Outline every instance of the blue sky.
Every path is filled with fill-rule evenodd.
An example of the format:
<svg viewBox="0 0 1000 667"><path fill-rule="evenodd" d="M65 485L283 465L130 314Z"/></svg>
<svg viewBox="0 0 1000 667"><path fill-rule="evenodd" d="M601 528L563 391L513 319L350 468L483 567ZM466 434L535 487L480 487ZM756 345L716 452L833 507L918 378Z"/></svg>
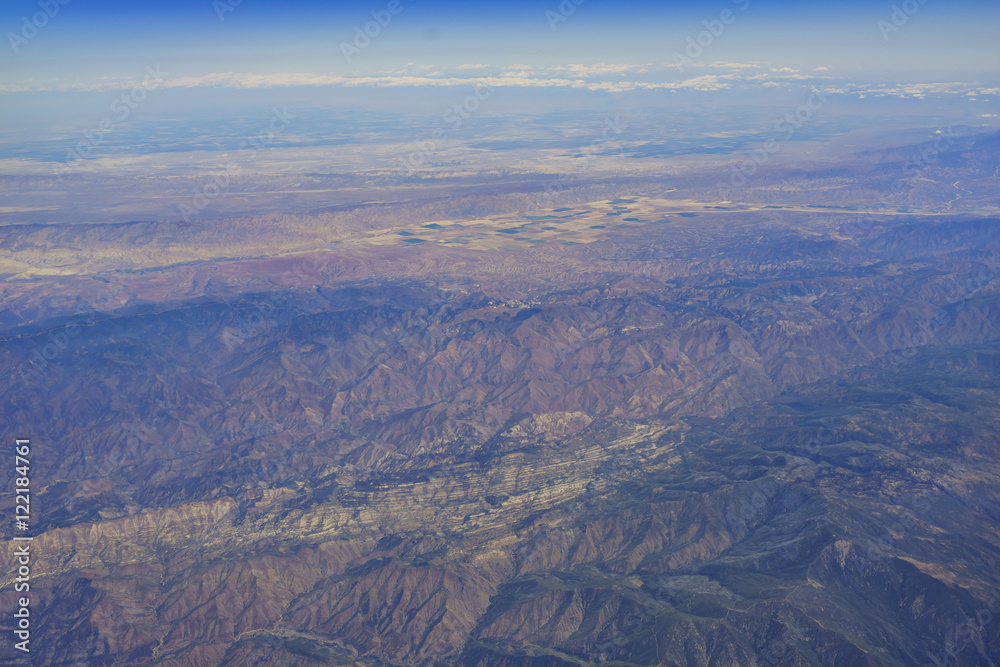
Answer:
<svg viewBox="0 0 1000 667"><path fill-rule="evenodd" d="M810 72L823 67L829 76L888 81L997 80L1000 54L995 34L1000 22L1000 3L977 1L909 0L916 11L888 34L877 23L892 21L894 2L813 3L747 0L700 3L582 1L581 5L556 0L463 3L400 0L401 9L371 42L348 62L339 44L353 42L354 30L372 20L370 11L385 11L389 1L348 3L242 0L180 0L169 2L42 0L42 4L59 9L27 40L9 38L22 33L25 18L41 12L39 1L7 0L0 9L0 24L6 37L0 51L0 84L7 90L43 89L58 81L82 85L139 77L145 65L158 65L175 77L202 77L229 72L262 75L294 73L358 76L389 73L419 67L448 74L463 65L484 64L495 70L519 63L539 67L604 63L659 66L670 61L724 11L732 11L732 19L696 59L698 65L717 62L760 63Z"/></svg>

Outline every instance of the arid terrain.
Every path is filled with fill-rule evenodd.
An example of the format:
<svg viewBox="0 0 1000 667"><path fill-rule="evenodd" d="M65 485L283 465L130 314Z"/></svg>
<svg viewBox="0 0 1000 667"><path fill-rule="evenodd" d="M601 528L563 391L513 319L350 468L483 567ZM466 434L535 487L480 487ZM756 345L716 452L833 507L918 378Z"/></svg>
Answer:
<svg viewBox="0 0 1000 667"><path fill-rule="evenodd" d="M193 176L153 201L136 186L150 169L148 188L163 187L172 162L155 155L68 176L4 175L8 204L0 231L0 346L0 404L9 429L30 435L34 448L33 592L38 665L462 665L536 667L570 665L994 665L1000 663L1000 206L995 128L921 129L800 138L735 186L736 145L697 154L622 137L575 167L565 151L462 145L447 159L404 175L373 157L371 170L283 173L284 147L268 152L257 175L184 219ZM60 224L28 204L80 198L80 219ZM98 221L90 199L130 183L132 189ZM9 575L0 588L0 608L15 604ZM3 664L17 664L18 654L4 646Z"/></svg>

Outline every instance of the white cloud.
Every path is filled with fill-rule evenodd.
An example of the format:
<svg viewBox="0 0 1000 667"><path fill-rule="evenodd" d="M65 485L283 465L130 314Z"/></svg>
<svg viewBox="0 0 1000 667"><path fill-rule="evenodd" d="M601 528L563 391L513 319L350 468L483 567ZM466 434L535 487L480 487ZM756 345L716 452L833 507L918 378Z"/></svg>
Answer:
<svg viewBox="0 0 1000 667"><path fill-rule="evenodd" d="M990 96L1000 95L1000 88L983 87L979 84L966 82L937 82L933 83L916 83L899 85L867 84L850 83L826 88L826 92L833 94L852 94L857 95L862 99L868 96L883 96L923 98L928 95L963 95Z"/></svg>
<svg viewBox="0 0 1000 667"><path fill-rule="evenodd" d="M731 84L722 80L727 77L716 75L705 75L680 82L676 86L680 88L687 88L700 91L712 91L730 88Z"/></svg>
<svg viewBox="0 0 1000 667"><path fill-rule="evenodd" d="M710 65L715 73L675 80L665 68L660 70L663 78L654 79L648 64L611 64L607 63L540 66L513 65L498 75L479 72L489 66L477 64L458 65L450 72L434 70L432 66L409 63L407 67L359 76L306 73L259 74L226 72L197 76L167 77L158 88L214 88L257 89L312 86L349 87L461 87L471 89L485 81L492 86L534 88L561 88L615 93L633 91L718 91L744 86L776 87L797 81L827 79L833 77L802 74L790 67L771 67L766 63L717 62ZM1000 89L964 82L888 84L840 83L824 86L827 92L864 96L890 96L913 97L943 94L957 94L980 97L999 95ZM140 82L128 79L104 78L85 82L61 80L45 82L30 81L19 84L0 84L0 92L73 91L115 91L133 89ZM631 73L645 74L640 81L627 77Z"/></svg>
<svg viewBox="0 0 1000 667"><path fill-rule="evenodd" d="M707 66L720 69L744 70L745 69L758 69L765 65L758 63L746 63L724 62L717 62L715 63L708 63Z"/></svg>
<svg viewBox="0 0 1000 667"><path fill-rule="evenodd" d="M686 63L682 65L676 63L670 62L662 63L662 65L668 68L686 69L697 68L703 68L709 66L702 62L698 62Z"/></svg>
<svg viewBox="0 0 1000 667"><path fill-rule="evenodd" d="M548 71L568 74L581 77L591 77L600 75L617 74L621 75L633 72L640 73L646 72L649 65L612 64L602 63L592 65L574 64L562 66L555 66L544 68Z"/></svg>

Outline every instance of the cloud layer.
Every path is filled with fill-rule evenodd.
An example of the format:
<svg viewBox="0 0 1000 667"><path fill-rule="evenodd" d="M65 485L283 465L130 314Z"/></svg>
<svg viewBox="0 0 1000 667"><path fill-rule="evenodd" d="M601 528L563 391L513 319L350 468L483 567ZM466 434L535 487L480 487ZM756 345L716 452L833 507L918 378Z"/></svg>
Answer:
<svg viewBox="0 0 1000 667"><path fill-rule="evenodd" d="M679 71L672 63L650 64L611 64L607 63L536 66L518 64L500 67L474 63L458 65L445 73L431 65L408 64L404 68L360 76L308 73L284 73L262 74L225 72L193 76L167 76L158 88L215 88L256 89L309 86L402 88L407 87L473 87L484 84L494 87L559 88L615 93L635 91L719 91L741 86L768 87L809 83L833 94L914 97L936 94L998 95L998 88L976 83L958 82L888 85L847 83L827 74L827 67L818 67L806 74L790 67L773 67L766 63L717 62L696 64ZM31 82L12 85L0 85L0 92L83 92L129 90L140 85L139 81L105 78L100 80ZM702 72L688 72L689 67Z"/></svg>

